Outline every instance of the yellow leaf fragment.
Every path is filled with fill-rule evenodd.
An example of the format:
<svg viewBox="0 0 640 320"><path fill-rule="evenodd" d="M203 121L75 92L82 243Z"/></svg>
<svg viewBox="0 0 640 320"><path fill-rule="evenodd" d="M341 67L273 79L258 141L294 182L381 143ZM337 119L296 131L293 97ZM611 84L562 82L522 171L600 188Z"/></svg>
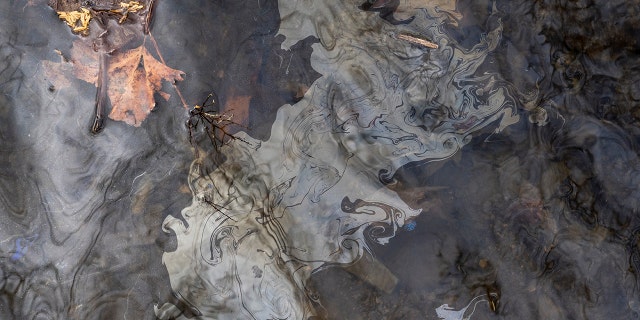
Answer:
<svg viewBox="0 0 640 320"><path fill-rule="evenodd" d="M80 10L70 11L69 12L61 11L57 12L60 19L66 22L69 27L71 27L73 32L77 33L81 33L84 35L88 34L89 24L92 17L91 11L86 8L80 8ZM137 1L120 2L120 8L106 11L120 15L122 15L118 22L123 23L128 18L128 14L137 12L143 9L144 5ZM96 9L98 12L101 11Z"/></svg>
<svg viewBox="0 0 640 320"><path fill-rule="evenodd" d="M80 8L80 11L73 11L67 12L61 11L57 13L60 19L66 22L69 27L71 27L73 32L81 32L86 33L89 28L89 23L91 19L91 15L89 10L85 8Z"/></svg>
<svg viewBox="0 0 640 320"><path fill-rule="evenodd" d="M121 9L111 10L111 12L121 14L122 16L118 21L120 24L124 22L127 18L129 13L134 13L144 8L144 5L137 1L130 1L128 2L121 2L120 5Z"/></svg>
<svg viewBox="0 0 640 320"><path fill-rule="evenodd" d="M136 1L131 1L127 3L123 2L120 3L121 8L129 12L136 12L142 9L143 9L143 5L140 2Z"/></svg>

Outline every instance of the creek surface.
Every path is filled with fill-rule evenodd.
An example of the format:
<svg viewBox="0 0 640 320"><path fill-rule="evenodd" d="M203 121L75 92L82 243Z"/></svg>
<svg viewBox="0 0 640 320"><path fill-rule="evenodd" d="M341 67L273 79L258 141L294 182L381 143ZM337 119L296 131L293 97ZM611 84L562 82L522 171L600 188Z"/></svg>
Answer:
<svg viewBox="0 0 640 320"><path fill-rule="evenodd" d="M158 49L147 36L143 44L155 58L184 73L184 80L158 88L171 96L155 95L156 106L139 127L106 118L101 133L91 134L97 86L78 78L63 86L46 68L69 54L77 38L44 1L0 1L0 319L294 319L637 319L640 315L640 161L638 157L640 130L640 1L489 1L405 0L383 1L157 1L150 30ZM202 127L188 129L189 108L201 103L214 92L216 112L234 116L225 145L215 146Z"/></svg>

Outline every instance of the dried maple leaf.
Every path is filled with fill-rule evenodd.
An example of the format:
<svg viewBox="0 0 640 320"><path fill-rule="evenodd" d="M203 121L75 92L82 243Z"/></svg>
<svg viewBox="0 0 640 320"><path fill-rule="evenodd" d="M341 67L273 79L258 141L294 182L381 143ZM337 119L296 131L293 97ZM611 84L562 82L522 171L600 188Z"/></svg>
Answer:
<svg viewBox="0 0 640 320"><path fill-rule="evenodd" d="M47 0L48 5L57 12L60 19L70 26L73 32L82 36L83 41L75 41L71 53L70 60L65 59L60 63L44 62L45 72L54 85L61 87L69 85L72 81L70 74L80 79L94 84L98 88L95 104L95 118L90 130L94 134L102 130L104 121L103 112L110 100L112 108L109 117L138 127L155 105L154 93L158 93L167 100L169 95L160 91L163 79L172 82L182 80L182 72L166 66L155 41L149 30L155 0L124 1L120 0L96 0L90 1L68 0ZM147 51L143 44L150 38L162 63L158 61ZM179 90L175 89L185 105ZM124 52L124 48L137 48Z"/></svg>
<svg viewBox="0 0 640 320"><path fill-rule="evenodd" d="M154 93L158 93L167 101L171 95L161 91L163 80L170 82L181 81L183 72L169 67L157 60L151 55L143 44L139 47L125 52L119 52L110 56L109 62L106 68L106 78L101 85L107 88L107 95L111 103L112 109L108 118L135 126L140 126L155 105ZM79 40L74 42L69 60L63 58L59 63L48 61L43 62L46 77L57 87L62 88L69 86L71 82L71 78L75 77L99 87L100 68L99 63L101 53L93 51L85 42Z"/></svg>
<svg viewBox="0 0 640 320"><path fill-rule="evenodd" d="M112 58L108 70L109 81L108 86L108 94L112 107L109 117L114 120L121 121L134 126L139 126L155 106L154 93L157 92L167 101L171 95L161 91L163 79L170 82L181 81L183 72L169 67L155 59L144 46L140 47L120 54Z"/></svg>

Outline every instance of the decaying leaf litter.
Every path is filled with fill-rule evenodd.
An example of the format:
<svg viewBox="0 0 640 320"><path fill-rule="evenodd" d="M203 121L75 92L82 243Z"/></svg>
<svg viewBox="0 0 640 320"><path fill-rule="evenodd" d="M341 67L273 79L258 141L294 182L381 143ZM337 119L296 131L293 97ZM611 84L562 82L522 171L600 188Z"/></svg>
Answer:
<svg viewBox="0 0 640 320"><path fill-rule="evenodd" d="M144 121L156 104L154 94L157 93L165 99L169 100L170 94L162 91L162 80L172 83L183 80L183 71L167 67L149 30L155 0L122 2L110 0L82 1L62 0L52 0L48 3L79 38L73 42L73 47L68 54L60 52L61 62L44 61L46 77L57 87L68 87L74 78L94 84L97 88L95 111L96 115L90 131L97 133L102 130L104 123L104 113L109 102L111 106L109 118L138 127ZM146 48L148 38L153 45L157 58ZM187 106L180 93L176 88L184 106Z"/></svg>
<svg viewBox="0 0 640 320"><path fill-rule="evenodd" d="M139 127L155 106L155 92L168 101L170 94L162 91L163 80L172 83L184 107L189 108L175 83L183 80L184 72L167 66L149 29L155 0L122 2L110 0L87 1L57 0L50 0L49 5L56 10L58 17L70 27L71 31L80 37L73 42L70 52L66 54L56 49L61 58L60 62L44 61L45 75L54 85L61 88L68 87L74 79L79 79L95 85L97 89L94 121L90 132L97 133L103 129L105 108L109 102L111 106L109 118ZM246 141L236 137L225 128L230 125L240 125L232 121L232 113L220 113L215 109L217 98L191 108L187 125L190 143L194 146L198 158L198 149L193 140L199 125L216 149L226 142L233 140ZM158 59L146 47L149 38Z"/></svg>

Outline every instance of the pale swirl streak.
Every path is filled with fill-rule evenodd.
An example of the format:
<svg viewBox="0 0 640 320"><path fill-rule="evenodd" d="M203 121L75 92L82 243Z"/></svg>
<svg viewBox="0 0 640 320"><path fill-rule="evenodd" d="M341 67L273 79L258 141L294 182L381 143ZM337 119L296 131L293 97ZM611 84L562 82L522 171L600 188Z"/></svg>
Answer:
<svg viewBox="0 0 640 320"><path fill-rule="evenodd" d="M369 157L366 162L377 161L376 166L384 166L387 175L408 162L449 157L470 140L471 134L495 122L499 123L496 132L517 121L515 97L505 89L505 83L496 75L488 75L474 79L474 73L500 41L502 28L499 22L476 46L467 50L448 39L441 26L447 14L432 8L415 11L416 19L408 28L440 44L440 49L427 52L408 46L392 36L400 31L394 26L379 23L375 15L348 10L354 3L323 7L313 6L308 7L289 2L282 3L280 8L283 21L280 32L290 39L298 39L308 35L319 36L321 45L315 45L311 65L325 77L316 82L316 105L325 106L335 113L336 125L347 134L348 147L371 144L375 138L379 146L394 145L379 148L377 157ZM348 149L349 152L360 155L359 149ZM332 24L327 25L327 17L333 17ZM284 48L292 44L285 40ZM338 29L335 25L346 26ZM334 29L335 33L326 32Z"/></svg>
<svg viewBox="0 0 640 320"><path fill-rule="evenodd" d="M500 40L502 27L499 23L475 46L468 51L450 40L440 27L445 20L457 16L438 9L417 10L409 28L440 44L440 50L424 51L394 37L400 30L373 14L359 11L355 1L340 2L280 1L281 32L286 38L282 46L286 48L309 36L319 37L320 43L313 46L312 67L323 76L314 83L300 102L279 108L269 140L261 143L245 135L249 145L236 141L220 149L227 161L211 173L201 173L197 162L192 168L189 179L194 203L182 212L183 220L168 216L164 228L175 232L178 242L177 251L164 253L163 260L169 273L172 287L182 301L206 317L263 319L276 317L300 319L313 314L306 282L312 273L332 265L348 265L360 258L368 248L368 241L385 244L405 222L421 213L411 208L383 184L400 167L410 162L440 160L449 157L467 143L473 133L492 125L492 130L499 130L518 120L515 97L508 92L497 75L489 74L474 78L476 72ZM158 315L169 314L173 307L165 305L156 311Z"/></svg>
<svg viewBox="0 0 640 320"><path fill-rule="evenodd" d="M300 318L309 311L302 308L302 292L298 292L287 278L282 261L275 253L282 242L278 243L265 231L265 226L270 224L264 217L262 204L253 199L264 199L263 191L250 159L244 159L248 161L244 167L233 163L227 163L211 174L203 175L197 163L192 166L190 184L195 195L193 205L183 210L182 216L188 224L170 216L165 220L164 229L173 231L177 235L178 243L176 251L163 254L163 261L171 277L172 288L184 302L199 314L214 315L220 319L247 318L251 319L282 318ZM234 173L238 180L229 179L228 173ZM217 211L211 203L219 205ZM240 157L243 153L235 153ZM262 194L262 198L255 197Z"/></svg>
<svg viewBox="0 0 640 320"><path fill-rule="evenodd" d="M59 319L64 318L66 311L66 298L63 294L63 290L58 282L59 275L53 266L47 266L40 269L35 269L32 273L27 275L25 281L19 288L17 295L21 298L14 301L22 303L14 305L14 311L22 319Z"/></svg>
<svg viewBox="0 0 640 320"><path fill-rule="evenodd" d="M18 93L25 75L21 68L23 51L17 49L11 40L0 44L0 108L1 106L0 120L4 124L0 128L0 150L5 156L0 159L0 205L8 215L13 216L14 220L24 223L23 219L28 211L25 190L30 189L31 179L22 176L26 170L24 162L19 160L27 155L28 149L17 129L11 124L20 121L21 114L8 110L13 100L12 96ZM1 38L9 38L4 32L0 32Z"/></svg>

